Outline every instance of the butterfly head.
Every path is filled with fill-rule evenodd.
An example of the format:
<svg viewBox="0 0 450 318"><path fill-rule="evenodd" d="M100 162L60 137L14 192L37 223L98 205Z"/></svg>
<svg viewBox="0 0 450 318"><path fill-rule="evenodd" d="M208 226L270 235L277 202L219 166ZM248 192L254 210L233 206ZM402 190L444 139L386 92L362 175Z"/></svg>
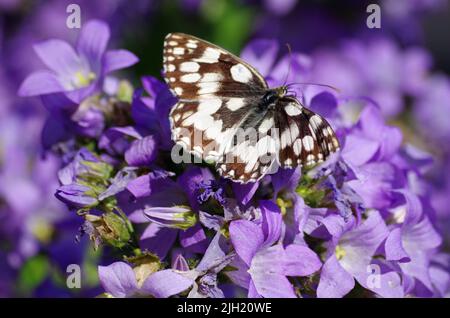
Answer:
<svg viewBox="0 0 450 318"><path fill-rule="evenodd" d="M285 86L279 86L281 87L274 88L267 91L263 98L264 103L265 105L269 105L274 103L279 99L285 96L288 92L287 87Z"/></svg>

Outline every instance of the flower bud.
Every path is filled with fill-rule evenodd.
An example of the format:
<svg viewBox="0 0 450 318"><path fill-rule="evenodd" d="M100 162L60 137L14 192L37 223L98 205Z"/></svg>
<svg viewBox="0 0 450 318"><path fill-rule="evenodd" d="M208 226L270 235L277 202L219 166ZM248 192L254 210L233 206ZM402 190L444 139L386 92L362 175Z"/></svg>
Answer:
<svg viewBox="0 0 450 318"><path fill-rule="evenodd" d="M98 216L91 214L87 214L85 218L87 222L91 223L92 227L92 233L89 233L91 240L96 241L99 237L102 242L117 248L122 248L130 242L131 236L130 230L128 226L127 221L120 216L112 212L108 212L100 216Z"/></svg>
<svg viewBox="0 0 450 318"><path fill-rule="evenodd" d="M189 207L185 206L175 206L173 207L152 207L144 209L144 213L150 221L151 221L165 227L176 228L180 229L185 230L193 226L197 223L197 216Z"/></svg>
<svg viewBox="0 0 450 318"><path fill-rule="evenodd" d="M71 206L79 208L87 208L96 206L98 203L95 192L89 187L81 184L74 183L69 185L64 185L58 188L55 194L56 197L63 202Z"/></svg>

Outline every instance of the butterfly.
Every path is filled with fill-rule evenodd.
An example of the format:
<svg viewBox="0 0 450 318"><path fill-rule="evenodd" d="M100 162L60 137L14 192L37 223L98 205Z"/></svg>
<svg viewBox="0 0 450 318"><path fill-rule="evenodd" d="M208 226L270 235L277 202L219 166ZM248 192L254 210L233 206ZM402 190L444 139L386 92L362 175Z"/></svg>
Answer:
<svg viewBox="0 0 450 318"><path fill-rule="evenodd" d="M222 48L206 41L190 35L179 33L170 33L165 37L163 55L164 77L172 93L178 98L169 115L173 141L183 149L198 158L214 162L219 175L241 183L255 182L267 174L273 173L280 168L294 168L298 166L310 166L324 161L333 153L339 150L339 143L332 128L324 118L301 105L299 101L288 92L288 85L274 88L270 88L261 74L253 67L243 60Z"/></svg>

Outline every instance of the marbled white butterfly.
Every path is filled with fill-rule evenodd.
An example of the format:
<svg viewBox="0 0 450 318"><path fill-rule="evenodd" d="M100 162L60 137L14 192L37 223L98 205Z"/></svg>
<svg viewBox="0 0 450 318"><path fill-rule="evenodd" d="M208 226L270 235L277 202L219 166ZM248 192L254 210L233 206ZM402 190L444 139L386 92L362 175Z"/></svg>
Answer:
<svg viewBox="0 0 450 318"><path fill-rule="evenodd" d="M189 153L208 161L214 161L218 172L223 176L242 183L257 181L266 174L275 172L279 168L294 168L299 165L312 165L323 161L332 153L339 149L339 143L332 128L325 119L302 106L294 96L288 95L287 86L269 88L264 78L249 64L218 46L190 35L179 33L171 33L165 37L163 57L165 79L172 92L179 100L169 113L173 140Z"/></svg>

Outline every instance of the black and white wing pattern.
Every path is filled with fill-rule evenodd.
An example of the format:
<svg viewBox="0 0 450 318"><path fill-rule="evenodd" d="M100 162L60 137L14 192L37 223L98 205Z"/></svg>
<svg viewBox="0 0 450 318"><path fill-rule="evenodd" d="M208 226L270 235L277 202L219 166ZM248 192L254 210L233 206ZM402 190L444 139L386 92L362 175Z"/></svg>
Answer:
<svg viewBox="0 0 450 318"><path fill-rule="evenodd" d="M171 110L170 117L173 140L190 153L202 159L215 162L218 172L223 176L242 183L260 180L263 175L273 172L279 167L293 167L303 164L312 164L325 160L329 153L337 150L339 145L333 131L326 121L300 105L295 98L280 95L269 89L265 80L252 66L222 48L193 36L179 33L170 33L165 39L163 57L165 81L179 101Z"/></svg>
<svg viewBox="0 0 450 318"><path fill-rule="evenodd" d="M292 168L299 166L310 166L322 162L328 158L330 154L339 150L339 143L332 128L324 118L302 106L294 97L284 97L279 100L277 104L277 109L275 117L275 126L280 127L280 149L279 158L281 167Z"/></svg>

